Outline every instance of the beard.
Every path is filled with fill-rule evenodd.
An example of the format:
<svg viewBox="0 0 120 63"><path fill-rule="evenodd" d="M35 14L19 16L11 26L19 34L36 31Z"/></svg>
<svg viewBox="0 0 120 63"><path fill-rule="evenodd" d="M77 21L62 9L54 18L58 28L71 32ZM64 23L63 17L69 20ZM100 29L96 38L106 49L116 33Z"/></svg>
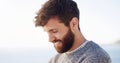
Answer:
<svg viewBox="0 0 120 63"><path fill-rule="evenodd" d="M62 40L58 39L54 40L54 42L61 42L62 44L63 45L59 48L58 48L54 46L58 53L62 53L66 52L71 49L72 46L74 41L74 35L70 29L68 31L64 36Z"/></svg>

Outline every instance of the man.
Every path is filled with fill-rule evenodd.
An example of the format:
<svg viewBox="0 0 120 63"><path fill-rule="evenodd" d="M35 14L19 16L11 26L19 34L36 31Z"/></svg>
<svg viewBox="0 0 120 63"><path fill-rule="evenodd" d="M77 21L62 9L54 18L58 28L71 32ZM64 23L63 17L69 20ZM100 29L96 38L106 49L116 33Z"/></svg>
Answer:
<svg viewBox="0 0 120 63"><path fill-rule="evenodd" d="M56 56L51 59L49 63L111 63L111 61L109 55L99 46L92 41L90 41L86 40L82 34L80 29L79 26L79 10L76 3L72 0L48 0L39 11L36 17L34 18L36 19L35 22L36 26L42 26L45 31L48 32L49 37L49 41L53 43L55 48L58 53Z"/></svg>

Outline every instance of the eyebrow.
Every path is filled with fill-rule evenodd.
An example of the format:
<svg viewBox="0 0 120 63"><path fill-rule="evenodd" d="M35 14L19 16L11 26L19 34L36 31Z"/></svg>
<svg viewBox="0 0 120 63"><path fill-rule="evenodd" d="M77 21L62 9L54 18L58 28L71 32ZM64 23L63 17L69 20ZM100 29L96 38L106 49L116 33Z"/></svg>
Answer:
<svg viewBox="0 0 120 63"><path fill-rule="evenodd" d="M56 28L52 28L50 29L46 30L48 29L44 29L45 32L52 32L54 30L59 30Z"/></svg>

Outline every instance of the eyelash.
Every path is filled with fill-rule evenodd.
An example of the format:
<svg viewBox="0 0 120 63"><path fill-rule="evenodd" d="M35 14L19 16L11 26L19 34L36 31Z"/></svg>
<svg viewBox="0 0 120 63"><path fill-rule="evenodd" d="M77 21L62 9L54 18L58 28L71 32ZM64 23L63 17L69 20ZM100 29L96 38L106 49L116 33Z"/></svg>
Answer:
<svg viewBox="0 0 120 63"><path fill-rule="evenodd" d="M59 32L55 30L51 32L56 33Z"/></svg>

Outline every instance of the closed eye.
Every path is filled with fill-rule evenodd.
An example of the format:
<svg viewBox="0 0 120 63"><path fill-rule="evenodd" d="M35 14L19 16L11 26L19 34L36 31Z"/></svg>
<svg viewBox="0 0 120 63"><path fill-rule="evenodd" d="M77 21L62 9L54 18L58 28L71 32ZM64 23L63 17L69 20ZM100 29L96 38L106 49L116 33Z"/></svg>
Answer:
<svg viewBox="0 0 120 63"><path fill-rule="evenodd" d="M58 31L54 29L53 31L52 29L52 33L57 33Z"/></svg>
<svg viewBox="0 0 120 63"><path fill-rule="evenodd" d="M56 33L59 32L55 29L52 29L48 31L52 33Z"/></svg>

